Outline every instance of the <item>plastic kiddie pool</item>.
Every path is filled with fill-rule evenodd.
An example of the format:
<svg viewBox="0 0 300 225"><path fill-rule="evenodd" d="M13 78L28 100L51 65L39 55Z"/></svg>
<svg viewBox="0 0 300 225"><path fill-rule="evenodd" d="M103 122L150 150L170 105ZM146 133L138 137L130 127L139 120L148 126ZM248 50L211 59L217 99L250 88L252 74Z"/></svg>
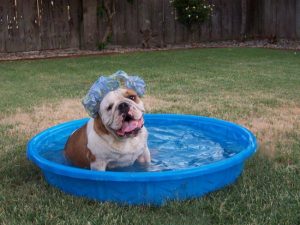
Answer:
<svg viewBox="0 0 300 225"><path fill-rule="evenodd" d="M160 205L169 200L182 200L201 196L205 194L222 188L234 182L241 173L246 159L250 157L257 149L256 138L249 130L233 123L211 118L188 115L154 114L146 114L145 123L149 133L148 145L152 156L152 163L147 167L137 165L112 171L93 171L71 166L64 157L62 150L70 134L87 122L88 118L68 122L52 127L38 134L30 140L27 146L27 157L41 169L47 182L67 193L101 201L107 201L128 204L151 204Z"/></svg>

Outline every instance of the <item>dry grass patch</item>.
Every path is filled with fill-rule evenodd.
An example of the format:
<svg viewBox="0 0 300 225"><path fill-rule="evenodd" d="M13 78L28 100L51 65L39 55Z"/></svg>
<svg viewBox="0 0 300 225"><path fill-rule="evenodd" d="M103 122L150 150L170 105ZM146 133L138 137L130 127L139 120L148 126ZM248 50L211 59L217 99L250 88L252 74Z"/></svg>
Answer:
<svg viewBox="0 0 300 225"><path fill-rule="evenodd" d="M176 103L169 101L165 100L152 96L145 96L143 99L144 104L145 106L146 112L152 112L158 110L165 110L173 106Z"/></svg>
<svg viewBox="0 0 300 225"><path fill-rule="evenodd" d="M274 156L276 151L276 143L280 142L285 145L290 145L290 139L286 137L286 134L293 132L299 133L300 123L300 107L295 105L290 106L282 106L278 108L270 108L265 111L265 115L261 117L249 118L248 120L238 121L240 123L244 125L254 132L257 136L260 143L261 148L265 154L270 156Z"/></svg>
<svg viewBox="0 0 300 225"><path fill-rule="evenodd" d="M70 120L79 119L88 116L81 104L80 99L63 99L60 103L52 104L46 104L34 107L30 113L24 112L19 108L15 114L0 119L0 124L5 125L10 125L10 127L7 131L9 135L20 135L27 139L38 132L54 125L60 123ZM286 133L299 130L300 126L300 107L295 105L291 106L282 106L278 108L266 108L263 116L243 118L243 119L236 122L247 127L257 135L261 147L261 151L267 155L274 156L277 141L288 144L289 139L285 137ZM190 112L203 112L204 108L208 113L208 115L214 115L214 112L218 111L217 106L207 102L200 102L196 104L187 101L185 96L176 95L172 97L171 95L167 96L167 100L151 96L148 96L143 99L147 112L162 111L169 111L171 108L174 113L174 108L182 109L186 108Z"/></svg>
<svg viewBox="0 0 300 225"><path fill-rule="evenodd" d="M64 99L59 102L61 103L51 104L43 104L43 105L34 107L30 112L23 112L22 109L18 109L16 113L6 117L0 119L0 125L9 125L12 127L7 131L9 135L21 135L27 138L47 128L60 123L71 120L83 118L88 116L83 107L80 99ZM154 111L158 109L166 109L174 105L174 103L150 96L148 96L143 99L146 109L149 112Z"/></svg>
<svg viewBox="0 0 300 225"><path fill-rule="evenodd" d="M56 124L64 122L70 120L82 118L87 116L85 111L81 104L80 99L63 99L60 103L52 104L42 104L44 105L34 107L30 112L24 112L19 108L15 114L6 117L0 120L0 124L5 125L12 125L12 128L8 130L9 134L19 134L24 135L27 137Z"/></svg>

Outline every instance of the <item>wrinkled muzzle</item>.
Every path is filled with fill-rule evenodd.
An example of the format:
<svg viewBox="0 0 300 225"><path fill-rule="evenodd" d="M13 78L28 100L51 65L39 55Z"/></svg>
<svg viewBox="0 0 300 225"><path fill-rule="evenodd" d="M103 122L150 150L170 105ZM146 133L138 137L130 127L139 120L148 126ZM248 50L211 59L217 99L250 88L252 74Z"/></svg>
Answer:
<svg viewBox="0 0 300 225"><path fill-rule="evenodd" d="M119 121L120 121L120 128L115 131L116 135L120 137L136 136L143 126L144 124L143 114L142 110L138 109L137 107L126 102L121 102L117 107L116 113Z"/></svg>

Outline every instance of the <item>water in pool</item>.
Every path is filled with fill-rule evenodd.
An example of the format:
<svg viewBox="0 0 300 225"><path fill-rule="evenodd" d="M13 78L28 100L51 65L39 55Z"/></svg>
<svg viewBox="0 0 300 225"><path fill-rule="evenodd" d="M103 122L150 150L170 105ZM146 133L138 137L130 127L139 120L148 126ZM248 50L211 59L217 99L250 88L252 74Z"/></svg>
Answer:
<svg viewBox="0 0 300 225"><path fill-rule="evenodd" d="M148 144L151 154L152 159L150 165L146 167L138 164L137 163L132 166L124 168L117 168L112 171L128 171L143 172L166 171L190 168L192 168L218 161L232 156L241 150L241 146L236 146L230 142L224 143L217 142L217 137L211 137L200 130L193 127L182 125L169 125L168 127L154 126L147 126L148 131L149 133ZM63 154L62 146L58 149L53 150L50 146L46 147L44 146L47 151L41 151L40 155L49 160L60 164L71 165L65 158Z"/></svg>

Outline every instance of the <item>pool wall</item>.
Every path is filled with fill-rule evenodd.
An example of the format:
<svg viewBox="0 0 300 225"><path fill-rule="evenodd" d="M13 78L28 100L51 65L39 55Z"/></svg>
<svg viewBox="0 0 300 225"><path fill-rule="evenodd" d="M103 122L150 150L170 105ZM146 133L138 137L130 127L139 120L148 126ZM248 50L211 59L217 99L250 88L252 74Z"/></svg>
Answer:
<svg viewBox="0 0 300 225"><path fill-rule="evenodd" d="M163 181L103 181L80 179L70 177L56 174L49 171L43 173L48 183L60 189L65 192L70 194L100 201L116 202L116 203L137 205L146 204L161 205L170 200L183 200L202 196L210 192L223 188L228 185L234 183L237 178L241 173L243 169L243 164L239 164L224 170L220 174L219 172L204 174L199 176Z"/></svg>

